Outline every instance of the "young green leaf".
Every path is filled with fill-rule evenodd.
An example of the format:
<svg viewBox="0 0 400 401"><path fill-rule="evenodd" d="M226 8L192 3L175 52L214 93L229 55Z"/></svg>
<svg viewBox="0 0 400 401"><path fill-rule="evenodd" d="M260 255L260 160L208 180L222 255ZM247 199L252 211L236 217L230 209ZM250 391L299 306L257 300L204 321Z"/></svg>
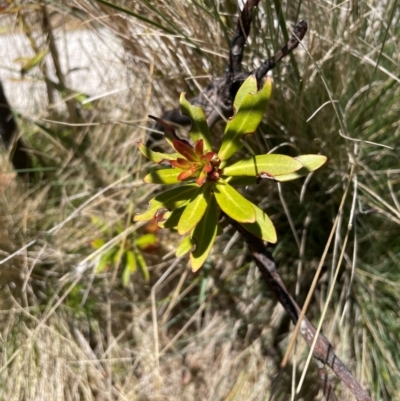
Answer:
<svg viewBox="0 0 400 401"><path fill-rule="evenodd" d="M93 247L91 248L97 249L101 248L105 243L105 240L102 238L98 238L93 240L90 242L90 245Z"/></svg>
<svg viewBox="0 0 400 401"><path fill-rule="evenodd" d="M22 64L21 69L22 74L26 73L36 66L40 64L48 52L48 50L46 49L40 51L36 53L34 57L30 58L21 58L14 60L14 62L18 62Z"/></svg>
<svg viewBox="0 0 400 401"><path fill-rule="evenodd" d="M146 158L155 163L158 164L163 163L161 162L171 160L175 160L180 156L178 153L168 154L153 151L145 146L144 144L139 142L138 147L140 151Z"/></svg>
<svg viewBox="0 0 400 401"><path fill-rule="evenodd" d="M103 254L97 266L96 267L96 273L101 273L106 270L107 267L111 264L113 257L116 252L116 248L113 248L109 250L104 254Z"/></svg>
<svg viewBox="0 0 400 401"><path fill-rule="evenodd" d="M178 257L182 256L190 252L193 246L193 242L189 235L183 238L183 239L178 246L176 250L175 256Z"/></svg>
<svg viewBox="0 0 400 401"><path fill-rule="evenodd" d="M302 155L294 158L301 163L303 167L295 172L288 174L278 176L274 177L275 180L281 182L291 181L306 175L318 169L327 161L327 157L322 155Z"/></svg>
<svg viewBox="0 0 400 401"><path fill-rule="evenodd" d="M268 154L264 155L259 155L246 159L241 160L231 165L224 168L223 175L232 176L261 176L265 175L273 177L279 175L288 174L297 171L303 166L301 162L291 157L277 154Z"/></svg>
<svg viewBox="0 0 400 401"><path fill-rule="evenodd" d="M142 235L138 238L135 241L135 245L141 249L142 249L155 244L159 241L158 240L157 236L151 233L147 233L147 234Z"/></svg>
<svg viewBox="0 0 400 401"><path fill-rule="evenodd" d="M135 272L137 268L136 259L133 251L132 250L128 250L125 255L126 257L126 265L128 268L130 273L134 273Z"/></svg>
<svg viewBox="0 0 400 401"><path fill-rule="evenodd" d="M147 283L150 279L150 275L148 270L147 265L143 256L138 250L135 255L137 260L137 263L144 279Z"/></svg>
<svg viewBox="0 0 400 401"><path fill-rule="evenodd" d="M192 271L195 272L203 265L207 258L215 241L218 223L218 208L214 197L211 197L209 204L205 213L199 223L195 227L192 233L192 238L195 243L196 247L190 256L190 260Z"/></svg>
<svg viewBox="0 0 400 401"><path fill-rule="evenodd" d="M185 234L192 230L195 226L202 218L206 210L210 200L211 196L211 188L210 184L206 184L201 186L191 199L183 212L178 224L178 232L181 236Z"/></svg>
<svg viewBox="0 0 400 401"><path fill-rule="evenodd" d="M161 169L155 170L146 175L143 180L145 183L162 184L175 184L181 182L178 178L178 177L184 170L176 168L168 168L166 169Z"/></svg>
<svg viewBox="0 0 400 401"><path fill-rule="evenodd" d="M198 189L198 187L195 183L186 185L174 188L161 193L154 198L150 200L148 209L146 212L134 215L134 221L144 221L152 219L156 215L159 210L165 209L170 210L174 210L188 201Z"/></svg>
<svg viewBox="0 0 400 401"><path fill-rule="evenodd" d="M215 183L214 193L216 200L219 206L228 216L237 221L241 223L253 223L256 219L256 213L253 204L245 198L243 196L227 183L221 179Z"/></svg>
<svg viewBox="0 0 400 401"><path fill-rule="evenodd" d="M203 139L204 143L204 147L205 151L212 151L210 132L209 134L209 128L206 120L205 115L201 107L192 105L186 100L184 91L180 96L180 107L182 114L188 116L192 121L192 126L190 132L190 136L195 143L198 140Z"/></svg>
<svg viewBox="0 0 400 401"><path fill-rule="evenodd" d="M137 268L136 259L133 251L130 250L125 253L125 265L122 276L122 283L123 287L125 287L129 284L130 276L131 274L135 272Z"/></svg>
<svg viewBox="0 0 400 401"><path fill-rule="evenodd" d="M264 85L256 94L250 93L244 96L233 118L228 121L224 134L223 140L218 155L221 161L229 159L234 154L243 146L242 139L245 134L253 134L261 121L272 91L272 81L268 76Z"/></svg>
<svg viewBox="0 0 400 401"><path fill-rule="evenodd" d="M254 75L250 75L243 83L240 87L235 97L234 102L234 110L238 110L245 96L250 93L254 95L257 91L257 81L255 76Z"/></svg>
<svg viewBox="0 0 400 401"><path fill-rule="evenodd" d="M122 273L121 282L123 287L125 288L129 284L130 278L130 272L129 267L130 266L126 265L125 266Z"/></svg>
<svg viewBox="0 0 400 401"><path fill-rule="evenodd" d="M253 223L243 223L241 224L245 229L259 238L260 238L271 243L276 243L277 239L276 231L274 226L268 215L255 205L254 206L256 214L256 221Z"/></svg>

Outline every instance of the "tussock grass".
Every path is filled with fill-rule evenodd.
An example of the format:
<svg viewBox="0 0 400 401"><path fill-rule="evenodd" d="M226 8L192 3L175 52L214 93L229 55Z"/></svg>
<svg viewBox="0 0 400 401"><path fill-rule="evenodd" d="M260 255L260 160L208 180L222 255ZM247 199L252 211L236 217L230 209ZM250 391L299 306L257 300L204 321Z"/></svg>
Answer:
<svg viewBox="0 0 400 401"><path fill-rule="evenodd" d="M80 48L91 55L86 74L75 78L77 63L60 56L67 86L78 92L87 90L86 82L95 78L101 90L89 109L73 100L80 119L74 120L58 88L52 88L56 105L47 102L44 74L56 81L52 53L46 56L47 71L35 66L21 82L16 65L9 59L3 59L0 77L12 94L29 81L30 96L40 99L35 110L21 109L17 98L8 93L16 111L21 134L27 139L35 162L36 177L29 187L8 174L1 176L0 227L1 271L0 399L108 400L267 400L274 384L276 400L292 400L301 374L306 378L297 400L321 400L312 366L306 368L307 347L298 339L294 358L278 380L279 364L287 346L291 327L289 320L264 286L239 237L227 226L208 263L197 276L189 272L186 259L175 260L172 252L179 236L158 231L159 247L145 254L151 279L147 283L137 271L126 288L121 285L122 265L117 261L102 273L95 273L100 258L113 246L123 248L147 229L132 223L131 214L146 209L146 202L158 188L142 185L141 178L148 166L136 151L136 142L146 137L147 114L158 115L177 104L181 90L193 97L226 67L229 39L237 17L236 1L183 1L158 2L141 0L134 2L105 2L53 2L47 5L59 49L68 48L69 32L90 34ZM327 166L305 180L280 186L270 182L246 190L246 195L259 202L276 224L279 242L273 250L286 283L301 305L305 298L336 217L338 225L307 316L316 324L322 319L322 328L343 359L376 400L400 400L399 326L400 236L399 127L400 123L399 18L396 0L346 3L265 2L256 11L244 65L250 70L282 46L295 21L306 18L310 28L303 47L273 70L274 90L268 113L252 145L257 152L275 151L292 155L320 152L330 158ZM39 47L46 47L39 9L28 4L9 9L3 23L10 41L23 44L20 56L32 55L27 39L11 35L21 31L17 11L22 11ZM353 399L340 383L336 383L340 400ZM106 244L96 251L89 243L97 238L104 238ZM222 125L214 128L214 138L220 138ZM11 171L3 157L1 171ZM62 95L74 100L72 91ZM337 216L343 200L343 212Z"/></svg>

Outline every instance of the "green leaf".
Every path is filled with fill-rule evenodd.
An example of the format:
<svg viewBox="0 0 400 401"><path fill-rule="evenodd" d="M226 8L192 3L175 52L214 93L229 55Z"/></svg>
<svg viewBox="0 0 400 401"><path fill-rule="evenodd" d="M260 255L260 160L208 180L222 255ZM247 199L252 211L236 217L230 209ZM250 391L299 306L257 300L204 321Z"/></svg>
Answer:
<svg viewBox="0 0 400 401"><path fill-rule="evenodd" d="M215 197L222 211L226 213L230 217L235 220L241 223L251 223L255 222L256 218L256 214L255 210L254 205L227 183L221 179L216 182L214 191Z"/></svg>
<svg viewBox="0 0 400 401"><path fill-rule="evenodd" d="M99 262L97 266L96 267L96 273L101 273L105 271L109 264L111 264L113 257L117 250L115 249L117 248L113 248L109 250L101 257Z"/></svg>
<svg viewBox="0 0 400 401"><path fill-rule="evenodd" d="M197 246L190 256L190 262L193 273L199 270L206 260L213 246L216 237L218 222L218 208L214 197L211 197L210 202L205 213L199 223L195 227L192 233L192 239Z"/></svg>
<svg viewBox="0 0 400 401"><path fill-rule="evenodd" d="M277 239L276 231L274 226L268 215L255 205L254 206L256 214L256 221L253 223L243 223L241 224L245 229L259 238L260 238L271 243L276 243Z"/></svg>
<svg viewBox="0 0 400 401"><path fill-rule="evenodd" d="M291 181L306 175L314 171L319 168L327 161L327 157L322 155L302 155L294 158L301 163L302 163L303 167L299 170L293 173L289 174L282 175L274 177L275 180L281 182Z"/></svg>
<svg viewBox="0 0 400 401"><path fill-rule="evenodd" d="M122 285L125 289L129 283L130 279L130 273L128 265L125 265L122 275L121 280Z"/></svg>
<svg viewBox="0 0 400 401"><path fill-rule="evenodd" d="M238 162L224 168L222 174L230 176L260 176L275 177L273 176L292 173L298 170L303 166L301 162L291 157L277 154L269 154L265 155L259 155L238 161Z"/></svg>
<svg viewBox="0 0 400 401"><path fill-rule="evenodd" d="M198 140L203 139L204 143L204 151L212 151L210 132L209 134L209 129L204 112L201 107L192 105L186 100L184 91L182 92L180 98L180 107L182 114L188 116L192 121L192 126L190 132L190 136L195 143Z"/></svg>
<svg viewBox="0 0 400 401"><path fill-rule="evenodd" d="M123 287L126 287L129 283L130 279L130 275L136 271L137 267L137 265L135 256L134 251L130 250L125 253L125 266L122 275L122 279L121 279Z"/></svg>
<svg viewBox="0 0 400 401"><path fill-rule="evenodd" d="M141 236L135 241L135 245L140 248L146 248L147 246L156 244L158 241L158 240L157 236L151 233L148 233Z"/></svg>
<svg viewBox="0 0 400 401"><path fill-rule="evenodd" d="M220 150L218 154L219 158L223 161L228 159L238 151L243 146L242 139L244 135L254 133L262 119L265 110L272 91L272 81L268 76L264 85L256 94L250 93L244 96L234 116L227 123L223 139Z"/></svg>
<svg viewBox="0 0 400 401"><path fill-rule="evenodd" d="M165 221L158 223L158 226L162 228L174 229L177 228L180 219L182 214L183 213L188 202L187 201L184 205L176 209L171 212L167 212L164 217Z"/></svg>
<svg viewBox="0 0 400 401"><path fill-rule="evenodd" d="M232 186L243 186L256 185L259 183L260 179L259 177L239 176L230 176L226 178L226 182L230 184Z"/></svg>
<svg viewBox="0 0 400 401"><path fill-rule="evenodd" d="M250 93L255 94L257 91L257 81L255 76L254 75L250 75L243 83L240 87L235 97L233 106L235 111L237 111L246 95Z"/></svg>
<svg viewBox="0 0 400 401"><path fill-rule="evenodd" d="M135 255L136 255L137 263L144 279L147 283L150 279L150 275L148 270L147 265L143 256L138 250Z"/></svg>
<svg viewBox="0 0 400 401"><path fill-rule="evenodd" d="M193 242L190 236L186 236L180 243L177 248L175 253L176 257L179 257L184 255L190 252L193 246Z"/></svg>
<svg viewBox="0 0 400 401"><path fill-rule="evenodd" d="M189 200L198 189L198 184L188 184L165 191L158 195L154 198L150 200L148 209L146 212L134 215L134 221L144 221L152 219L156 215L159 210L165 209L169 210L173 210L181 206Z"/></svg>
<svg viewBox="0 0 400 401"><path fill-rule="evenodd" d="M91 248L97 249L101 248L105 243L105 240L101 238L99 238L92 240L90 243L90 245L93 247Z"/></svg>
<svg viewBox="0 0 400 401"><path fill-rule="evenodd" d="M155 163L159 164L164 161L172 160L176 160L180 156L178 153L168 154L153 151L145 146L144 144L139 142L138 147L140 151L146 158Z"/></svg>
<svg viewBox="0 0 400 401"><path fill-rule="evenodd" d="M161 184L175 184L181 182L183 182L178 180L178 178L179 174L183 171L182 169L174 168L169 168L165 169L161 169L155 170L150 173L144 177L143 181L146 183Z"/></svg>
<svg viewBox="0 0 400 401"><path fill-rule="evenodd" d="M45 49L36 53L34 57L30 58L21 58L14 60L14 62L18 62L22 64L21 69L21 73L26 73L36 66L40 64L48 52L48 51L49 50Z"/></svg>
<svg viewBox="0 0 400 401"><path fill-rule="evenodd" d="M206 210L210 200L211 196L211 184L206 184L201 186L191 199L183 212L178 224L178 232L180 235L184 235L193 229L197 223L201 220Z"/></svg>
<svg viewBox="0 0 400 401"><path fill-rule="evenodd" d="M128 268L130 273L134 273L136 271L137 267L137 265L135 255L133 251L131 250L130 250L126 252L126 265Z"/></svg>

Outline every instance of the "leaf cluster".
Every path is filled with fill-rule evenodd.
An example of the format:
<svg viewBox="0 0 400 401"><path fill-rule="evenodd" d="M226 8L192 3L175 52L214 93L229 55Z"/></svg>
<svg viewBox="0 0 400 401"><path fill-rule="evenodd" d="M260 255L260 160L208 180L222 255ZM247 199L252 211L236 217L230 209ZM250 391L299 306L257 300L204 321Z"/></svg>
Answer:
<svg viewBox="0 0 400 401"><path fill-rule="evenodd" d="M149 210L134 217L135 221L144 221L154 218L160 226L176 230L185 237L177 249L178 257L190 251L190 261L193 272L197 270L205 263L219 231L219 215L221 211L240 224L248 231L265 241L275 243L277 239L275 228L268 215L238 192L233 186L255 184L262 179L270 179L283 182L295 179L315 170L325 163L327 157L318 155L303 155L295 158L278 154L253 155L236 162L229 161L244 145L244 137L255 132L262 119L272 92L272 80L268 77L262 87L258 90L256 78L252 75L242 85L238 91L234 103L234 116L227 122L220 148L217 153L212 150L209 128L203 111L199 106L190 105L183 93L180 98L181 112L192 120L190 136L194 144L178 137L173 127L165 121L150 116L164 126L165 138L175 151L172 155L153 151L140 142L138 146L143 155L156 164L168 164L165 168L159 168L152 171L143 178L146 183L171 185L181 184L158 195L150 201Z"/></svg>

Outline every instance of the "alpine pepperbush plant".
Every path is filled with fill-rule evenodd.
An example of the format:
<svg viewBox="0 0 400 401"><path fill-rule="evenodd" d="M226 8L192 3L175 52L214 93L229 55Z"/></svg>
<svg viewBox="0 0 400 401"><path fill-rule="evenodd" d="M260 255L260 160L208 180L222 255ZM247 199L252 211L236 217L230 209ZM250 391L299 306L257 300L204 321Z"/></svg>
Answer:
<svg viewBox="0 0 400 401"><path fill-rule="evenodd" d="M262 177L281 182L292 180L305 175L317 169L326 162L326 157L321 155L304 155L293 158L285 155L275 154L254 155L235 162L229 161L243 146L243 136L254 133L261 121L271 95L273 81L268 76L262 87L258 90L256 76L250 75L238 90L234 102L234 114L227 122L220 148L217 152L212 149L209 129L203 110L198 106L191 105L182 92L180 99L181 112L192 120L190 136L194 144L178 137L171 125L157 117L149 116L163 126L166 140L176 152L168 154L153 151L140 142L137 146L144 156L156 164L162 164L163 168L155 169L143 178L145 183L172 185L173 187L159 194L151 200L147 211L134 217L135 222L155 219L161 227L177 230L180 235L185 236L176 251L177 257L189 252L192 271L197 271L204 263L209 255L218 232L220 210L236 221L248 231L262 240L273 243L277 241L276 231L268 215L238 192L233 186L256 184Z"/></svg>

